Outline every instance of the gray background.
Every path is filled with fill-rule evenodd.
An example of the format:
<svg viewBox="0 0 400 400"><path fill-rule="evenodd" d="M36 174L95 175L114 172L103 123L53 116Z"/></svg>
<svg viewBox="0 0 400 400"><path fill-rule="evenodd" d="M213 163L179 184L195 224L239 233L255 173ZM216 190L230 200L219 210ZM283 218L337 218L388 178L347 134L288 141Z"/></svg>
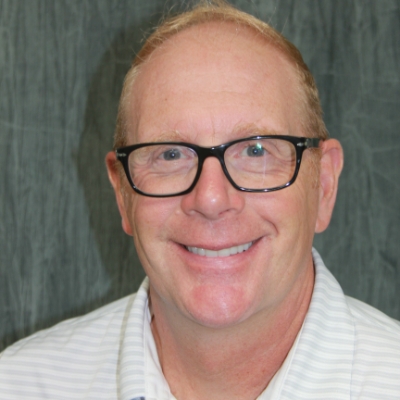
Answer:
<svg viewBox="0 0 400 400"><path fill-rule="evenodd" d="M124 74L144 34L173 3L160 0L0 0L0 349L29 334L66 318L81 314L134 291L144 276L129 237L124 236L104 166L104 155L111 148L117 103ZM395 318L400 318L399 273L400 243L400 152L399 148L400 68L400 3L396 0L279 0L239 1L235 4L274 25L300 48L319 85L328 128L331 134L343 143L346 160L333 221L327 232L317 237L314 243L347 293L377 307Z"/></svg>

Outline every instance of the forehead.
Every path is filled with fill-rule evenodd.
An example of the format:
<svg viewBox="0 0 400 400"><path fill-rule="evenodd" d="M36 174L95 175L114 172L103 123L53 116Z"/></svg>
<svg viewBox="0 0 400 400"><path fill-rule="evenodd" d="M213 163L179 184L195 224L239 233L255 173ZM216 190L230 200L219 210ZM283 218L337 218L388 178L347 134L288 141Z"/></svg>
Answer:
<svg viewBox="0 0 400 400"><path fill-rule="evenodd" d="M127 111L130 142L165 140L172 136L193 141L193 135L203 137L206 130L216 141L233 140L232 134L241 137L247 133L241 131L242 127L256 127L266 133L297 134L298 106L298 81L294 68L280 52L255 33L246 28L230 23L213 22L191 27L173 36L159 47L142 66L132 88L130 107Z"/></svg>

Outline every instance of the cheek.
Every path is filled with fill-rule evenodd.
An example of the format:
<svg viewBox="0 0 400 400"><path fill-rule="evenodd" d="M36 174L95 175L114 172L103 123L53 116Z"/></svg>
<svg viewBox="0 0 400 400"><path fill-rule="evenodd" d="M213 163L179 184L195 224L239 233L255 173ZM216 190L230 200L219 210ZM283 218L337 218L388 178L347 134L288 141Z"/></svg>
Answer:
<svg viewBox="0 0 400 400"><path fill-rule="evenodd" d="M169 235L169 231L171 225L170 221L174 219L179 201L175 198L169 198L163 199L146 197L134 194L129 206L129 216L133 231L133 238L140 258L143 252L146 258L150 258L150 254L145 254L152 252L157 251L159 245L164 242Z"/></svg>
<svg viewBox="0 0 400 400"><path fill-rule="evenodd" d="M301 241L304 236L313 237L318 208L318 189L313 185L298 179L295 184L287 188L272 194L271 198L266 201L263 210L263 218L267 219L273 223L279 236L284 236L289 241L294 242ZM258 205L258 209L262 211L262 206Z"/></svg>
<svg viewBox="0 0 400 400"><path fill-rule="evenodd" d="M292 225L291 227L293 231L297 230L299 235L307 236L312 243L318 211L318 199L319 193L317 188L314 183L309 185L302 185L297 188L294 198L290 201L291 207L290 212L291 216L290 220Z"/></svg>

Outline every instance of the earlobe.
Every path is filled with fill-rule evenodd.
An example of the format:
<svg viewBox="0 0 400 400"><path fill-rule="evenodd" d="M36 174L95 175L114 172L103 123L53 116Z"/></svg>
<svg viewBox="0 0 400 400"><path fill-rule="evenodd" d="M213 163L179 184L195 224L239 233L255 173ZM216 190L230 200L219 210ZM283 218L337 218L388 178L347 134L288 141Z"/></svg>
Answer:
<svg viewBox="0 0 400 400"><path fill-rule="evenodd" d="M123 184L120 172L116 165L116 161L117 163L115 152L111 151L106 155L105 160L109 179L114 190L118 207L122 220L122 227L125 233L132 236L133 232L128 217L127 219L126 205L124 199L122 188Z"/></svg>
<svg viewBox="0 0 400 400"><path fill-rule="evenodd" d="M320 173L319 202L318 214L316 223L315 232L319 233L323 231L328 227L332 214L336 198L339 177L343 166L343 150L339 142L335 139L328 139L321 144L322 157L321 155Z"/></svg>

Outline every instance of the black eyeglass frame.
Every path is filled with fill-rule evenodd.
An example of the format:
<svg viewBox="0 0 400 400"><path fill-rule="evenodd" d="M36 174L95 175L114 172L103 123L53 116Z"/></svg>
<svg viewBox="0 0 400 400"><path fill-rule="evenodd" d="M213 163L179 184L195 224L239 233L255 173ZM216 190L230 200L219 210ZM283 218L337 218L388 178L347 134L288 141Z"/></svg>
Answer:
<svg viewBox="0 0 400 400"><path fill-rule="evenodd" d="M190 193L196 185L200 177L204 161L209 157L216 157L219 161L226 177L235 189L245 192L265 193L280 190L290 186L294 183L298 175L303 154L306 149L313 148L318 148L319 144L322 139L316 138L299 137L284 135L264 135L260 136L253 136L239 139L213 147L204 147L189 143L176 141L166 142L154 142L142 143L119 148L115 150L116 157L121 163L128 180L132 188L138 193L145 196L162 198L165 197L172 197L184 195ZM259 139L279 139L287 141L294 145L296 152L296 165L293 177L285 184L274 188L258 189L248 189L237 185L232 179L226 167L224 157L225 152L230 146L240 142L251 140L257 140ZM130 172L128 159L131 152L142 147L154 146L156 145L174 145L185 146L195 151L198 157L198 163L197 172L193 181L189 188L181 192L170 194L151 194L144 192L137 188L132 180Z"/></svg>

